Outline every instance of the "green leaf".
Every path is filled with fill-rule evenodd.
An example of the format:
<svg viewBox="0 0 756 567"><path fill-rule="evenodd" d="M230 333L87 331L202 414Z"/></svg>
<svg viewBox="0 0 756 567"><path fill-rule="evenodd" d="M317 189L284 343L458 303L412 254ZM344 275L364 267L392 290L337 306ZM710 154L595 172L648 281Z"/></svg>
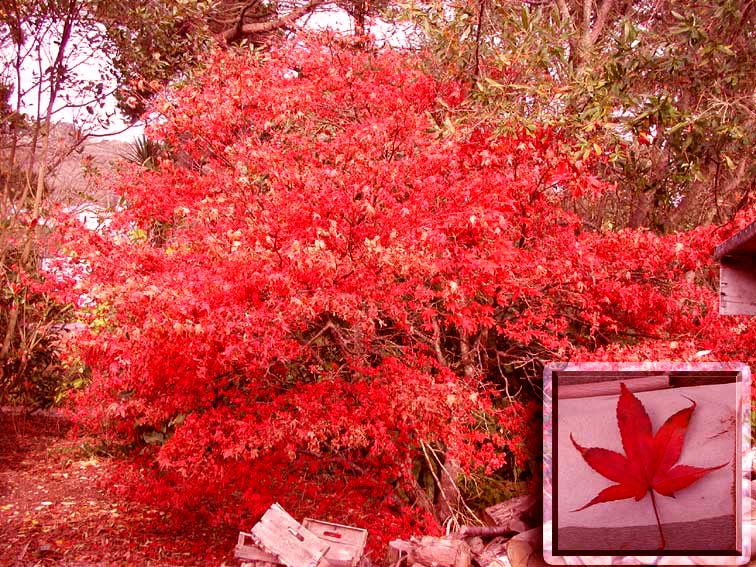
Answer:
<svg viewBox="0 0 756 567"><path fill-rule="evenodd" d="M679 122L669 129L668 134L672 135L676 133L685 127L690 123L686 121L682 122Z"/></svg>
<svg viewBox="0 0 756 567"><path fill-rule="evenodd" d="M724 53L730 56L735 56L736 54L734 50L728 45L718 45L717 48L720 52Z"/></svg>
<svg viewBox="0 0 756 567"><path fill-rule="evenodd" d="M524 5L522 10L521 11L521 17L522 27L525 29L529 29L530 25L530 20L528 7Z"/></svg>

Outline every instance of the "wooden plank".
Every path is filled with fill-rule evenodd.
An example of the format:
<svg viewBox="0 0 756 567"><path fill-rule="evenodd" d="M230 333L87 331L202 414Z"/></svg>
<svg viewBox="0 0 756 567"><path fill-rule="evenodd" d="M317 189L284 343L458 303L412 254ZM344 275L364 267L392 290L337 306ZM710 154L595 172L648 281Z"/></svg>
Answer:
<svg viewBox="0 0 756 567"><path fill-rule="evenodd" d="M724 372L719 374L696 373L678 374L670 373L670 385L675 388L686 387L691 387L705 385L722 384L738 382L741 380L738 372Z"/></svg>
<svg viewBox="0 0 756 567"><path fill-rule="evenodd" d="M281 562L290 567L315 567L329 549L329 545L304 527L286 512L277 502L271 506L256 525L252 528L251 533L256 542L266 551L277 556Z"/></svg>
<svg viewBox="0 0 756 567"><path fill-rule="evenodd" d="M523 519L530 514L539 501L537 497L533 495L522 495L496 504L484 510L483 515L489 525L504 527L509 532L522 532L528 529L527 523Z"/></svg>
<svg viewBox="0 0 756 567"><path fill-rule="evenodd" d="M690 371L661 368L655 371L639 372L624 371L619 367L616 371L588 372L560 371L553 374L554 379L559 388L580 384L592 384L598 382L626 381L639 378L659 376L663 374L668 375L671 387L683 387L696 385L729 383L739 381L740 373L736 370L696 370Z"/></svg>
<svg viewBox="0 0 756 567"><path fill-rule="evenodd" d="M301 524L318 537L328 543L329 549L326 553L321 563L335 567L354 567L362 556L367 541L367 530L309 518L305 518Z"/></svg>
<svg viewBox="0 0 756 567"><path fill-rule="evenodd" d="M557 390L558 399L569 399L613 395L620 395L620 382L624 382L628 389L634 392L649 391L667 388L669 387L669 376L665 374L647 377L626 379L621 376L618 380L569 385L558 385Z"/></svg>
<svg viewBox="0 0 756 567"><path fill-rule="evenodd" d="M269 563L280 564L278 557L261 549L255 544L252 534L241 532L240 531L237 544L235 548L235 557L239 559L250 561L260 561Z"/></svg>
<svg viewBox="0 0 756 567"><path fill-rule="evenodd" d="M585 485L574 481L585 471L584 459L575 451L568 436L574 431L577 439L585 443L575 430L578 424L584 431L595 430L597 435L586 445L604 447L608 445L600 439L615 439L616 433L602 431L608 423L615 432L616 402L605 398L560 401L558 429L554 443L558 464L553 481L555 502L558 513L554 522L558 533L554 555L559 555L558 551L578 552L588 549L600 551L621 549L652 550L659 546L659 532L634 529L649 520L642 515L632 516L634 512L614 514L610 512L583 517L571 516L568 512L592 498L598 491L590 491L571 501L571 496L581 492ZM735 421L741 414L738 400L732 398L740 393L740 386L731 380L728 384L709 384L691 387L685 392L677 392L673 389L656 391L644 397L643 402L650 416L656 415L659 423L676 409L690 404L693 399L701 405L693 417L699 432L686 438L687 445L694 449L698 440L707 443L702 451L711 464L731 462L726 469L712 474L708 481L713 482L711 489L693 496L691 492L681 491L669 515L661 513L666 538L671 523L706 519L715 514L732 514L732 541L720 540L717 545L705 549L726 550L732 542L738 543L737 531L742 523L742 513L737 508L740 498L741 479L737 469L742 460L738 449L741 438L741 428ZM591 539L602 538L600 530L616 530L629 530L638 537L633 546L623 539L622 543L604 548L602 542L591 548ZM577 528L571 545L566 545L562 539L562 529ZM722 536L721 530L711 530L710 538ZM686 464L705 464L691 458ZM654 519L652 514L648 527L653 527ZM673 549L668 538L666 550ZM700 549L690 545L685 551Z"/></svg>
<svg viewBox="0 0 756 567"><path fill-rule="evenodd" d="M734 515L725 515L689 522L665 523L663 527L666 543L665 551L674 552L686 555L714 549L724 555L723 551L739 551L740 543L737 538L737 529L742 522L738 522ZM586 550L591 553L614 551L624 549L653 550L658 546L659 538L658 527L654 524L640 526L629 526L621 528L611 527L597 528L563 527L558 530L558 547L554 554L565 551L573 552Z"/></svg>
<svg viewBox="0 0 756 567"><path fill-rule="evenodd" d="M409 553L412 549L412 543L402 540L394 540L389 543L386 555L386 565L393 566L398 566L405 559L406 559Z"/></svg>
<svg viewBox="0 0 756 567"><path fill-rule="evenodd" d="M607 381L616 381L653 376L657 376L668 372L665 370L633 371L625 371L618 365L617 370L603 371L557 371L553 373L553 378L560 386L578 384L583 384Z"/></svg>
<svg viewBox="0 0 756 567"><path fill-rule="evenodd" d="M497 560L506 556L507 543L510 538L502 537L495 537L486 545L482 552L479 553L476 559L478 564L485 567L489 567L492 565L498 565Z"/></svg>
<svg viewBox="0 0 756 567"><path fill-rule="evenodd" d="M434 536L423 536L419 538L414 538L409 542L394 539L389 545L388 559L398 562L406 553L407 565L419 564L425 567L471 567L472 554L469 546L463 539L432 537Z"/></svg>
<svg viewBox="0 0 756 567"><path fill-rule="evenodd" d="M752 256L727 256L721 260L720 275L720 315L756 315L756 259Z"/></svg>

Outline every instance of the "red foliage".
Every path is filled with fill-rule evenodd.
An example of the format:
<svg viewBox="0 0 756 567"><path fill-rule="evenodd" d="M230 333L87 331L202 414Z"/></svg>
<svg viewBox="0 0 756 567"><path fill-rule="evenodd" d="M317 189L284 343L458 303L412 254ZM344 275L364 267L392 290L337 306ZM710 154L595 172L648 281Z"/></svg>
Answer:
<svg viewBox="0 0 756 567"><path fill-rule="evenodd" d="M435 529L430 517L413 509L413 465L424 442L455 456L466 468L492 471L532 459L533 405L497 397L543 361L582 357L611 358L630 349L643 355L647 336L666 338L686 334L712 316L712 291L700 285L702 252L690 248L692 236L659 237L646 232L590 233L560 204L603 188L550 131L501 138L488 127L450 126L465 93L461 85L435 81L406 53L367 53L314 42L265 55L215 53L200 76L169 92L155 105L165 117L150 133L172 149L154 171L134 166L124 171L120 188L128 206L114 217L110 232L79 246L90 262L84 285L96 307L90 309L90 331L79 339L80 356L92 368L92 384L78 399L78 423L104 432L141 459L140 476L152 470L148 491L139 483L139 494L246 527L275 499L297 516L305 513L371 527L372 546L412 531Z"/></svg>

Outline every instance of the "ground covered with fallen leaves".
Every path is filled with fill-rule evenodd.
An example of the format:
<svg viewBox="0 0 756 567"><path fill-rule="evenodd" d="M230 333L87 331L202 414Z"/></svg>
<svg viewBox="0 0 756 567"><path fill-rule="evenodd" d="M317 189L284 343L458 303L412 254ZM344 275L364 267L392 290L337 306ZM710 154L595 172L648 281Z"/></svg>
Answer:
<svg viewBox="0 0 756 567"><path fill-rule="evenodd" d="M234 565L232 552L235 542L234 533L213 531L201 526L176 531L165 511L125 501L109 488L109 473L115 465L114 459L95 451L91 444L68 436L70 423L57 413L31 414L0 408L0 565L17 566L107 567L138 565L148 567Z"/></svg>

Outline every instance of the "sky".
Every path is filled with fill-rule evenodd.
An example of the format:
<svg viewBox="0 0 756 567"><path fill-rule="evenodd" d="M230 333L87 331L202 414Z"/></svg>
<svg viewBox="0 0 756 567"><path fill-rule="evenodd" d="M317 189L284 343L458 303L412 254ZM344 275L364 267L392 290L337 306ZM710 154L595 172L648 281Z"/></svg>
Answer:
<svg viewBox="0 0 756 567"><path fill-rule="evenodd" d="M92 106L93 113L89 113L87 102L74 91L70 90L64 93L68 100L59 95L60 108L54 115L55 122L86 123L96 116L109 116L109 125L105 127L95 127L93 133L100 139L109 139L130 142L142 136L144 129L142 122L129 127L117 111L115 97L111 94L105 98L103 107ZM70 51L72 56L69 66L81 82L99 83L107 69L107 62L102 55L83 46L89 45L88 41L77 40L75 31L71 43L74 48ZM318 11L300 21L306 21L306 29L321 31L328 29L343 32L350 32L354 28L350 16L339 8L333 7L327 10ZM49 45L41 45L38 58L35 52L30 52L29 63L23 66L20 79L21 85L32 85L42 69L38 61L52 61L55 57L55 44L51 41ZM394 45L401 44L406 37L406 32L379 20L374 20L369 29L378 40ZM31 91L23 97L22 111L29 115L34 115L39 107L46 108L46 95L39 97L35 91ZM116 85L112 79L103 81L106 91ZM0 57L7 60L14 55L6 50L0 53ZM12 76L7 79L15 85L17 78Z"/></svg>

